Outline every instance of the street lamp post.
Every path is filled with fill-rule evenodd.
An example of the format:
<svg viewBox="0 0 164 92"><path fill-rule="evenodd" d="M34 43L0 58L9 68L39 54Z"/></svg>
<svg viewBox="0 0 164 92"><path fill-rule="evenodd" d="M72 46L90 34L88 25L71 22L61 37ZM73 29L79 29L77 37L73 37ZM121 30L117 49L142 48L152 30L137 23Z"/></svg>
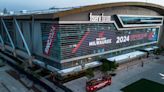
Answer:
<svg viewBox="0 0 164 92"><path fill-rule="evenodd" d="M130 60L130 56L128 56L127 68L128 71Z"/></svg>

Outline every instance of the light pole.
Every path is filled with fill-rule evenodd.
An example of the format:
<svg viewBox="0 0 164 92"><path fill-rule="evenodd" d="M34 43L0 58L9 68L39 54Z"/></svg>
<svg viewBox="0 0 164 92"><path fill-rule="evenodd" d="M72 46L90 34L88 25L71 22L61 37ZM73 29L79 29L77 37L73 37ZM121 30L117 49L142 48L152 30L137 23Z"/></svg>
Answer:
<svg viewBox="0 0 164 92"><path fill-rule="evenodd" d="M129 67L130 61L130 56L128 56L127 68L127 72Z"/></svg>

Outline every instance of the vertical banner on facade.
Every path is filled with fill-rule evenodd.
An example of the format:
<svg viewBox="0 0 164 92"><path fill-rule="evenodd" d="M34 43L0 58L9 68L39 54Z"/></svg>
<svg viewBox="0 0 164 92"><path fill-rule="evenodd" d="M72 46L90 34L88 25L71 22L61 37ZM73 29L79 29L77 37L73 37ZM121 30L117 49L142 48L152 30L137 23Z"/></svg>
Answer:
<svg viewBox="0 0 164 92"><path fill-rule="evenodd" d="M57 24L53 24L51 27L48 38L46 44L46 46L44 50L44 54L49 55L50 53L50 51L52 47L54 40L55 39L57 35L57 31L58 27Z"/></svg>

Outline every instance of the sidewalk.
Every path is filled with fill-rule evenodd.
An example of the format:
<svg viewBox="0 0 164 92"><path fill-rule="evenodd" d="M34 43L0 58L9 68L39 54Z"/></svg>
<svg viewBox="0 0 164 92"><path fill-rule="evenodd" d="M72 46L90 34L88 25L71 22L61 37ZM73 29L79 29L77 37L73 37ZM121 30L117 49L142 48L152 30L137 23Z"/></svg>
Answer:
<svg viewBox="0 0 164 92"><path fill-rule="evenodd" d="M142 68L141 63L129 63L129 67L127 69L127 65L120 66L122 67L116 71L117 73L117 75L116 76L112 78L112 85L106 87L98 91L99 92L121 92L120 89L138 80L142 78L144 78L155 81L156 82L158 82L164 84L164 81L161 81L160 76L159 77L158 73L163 71L164 73L163 69L164 71L164 65L162 65L158 62L164 61L164 56L160 56L159 55L160 59L153 59L156 57L151 57L146 59L142 59L144 63L143 67ZM131 67L130 64L133 64ZM139 60L138 62L140 62Z"/></svg>
<svg viewBox="0 0 164 92"><path fill-rule="evenodd" d="M117 75L112 78L112 84L109 86L103 88L97 91L100 92L121 92L120 89L142 78L144 78L149 79L157 82L162 83L164 84L164 81L162 82L158 73L163 71L164 69L164 64L161 64L162 61L164 61L164 56L159 56L158 55L159 59L155 59L156 56L151 56L151 57L139 60L131 61L133 62L128 62L127 64L123 64L119 66L119 67L116 71ZM69 88L73 90L75 92L85 92L85 87L87 79L86 77L82 77L82 78L77 79L64 84L65 85ZM102 76L100 75L103 73L98 72L97 72L95 76L96 77Z"/></svg>
<svg viewBox="0 0 164 92"><path fill-rule="evenodd" d="M145 67L143 66L151 61L154 61L154 58L157 56L152 55L148 58L143 58L139 60L136 60L130 61L124 64L119 65L118 69L115 71L126 70L127 70L132 67L136 65L143 67Z"/></svg>

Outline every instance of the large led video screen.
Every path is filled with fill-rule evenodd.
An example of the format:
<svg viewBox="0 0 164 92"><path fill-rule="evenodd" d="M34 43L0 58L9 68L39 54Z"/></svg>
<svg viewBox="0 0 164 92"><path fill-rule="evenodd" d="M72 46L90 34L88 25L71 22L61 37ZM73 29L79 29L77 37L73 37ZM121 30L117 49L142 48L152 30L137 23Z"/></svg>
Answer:
<svg viewBox="0 0 164 92"><path fill-rule="evenodd" d="M100 24L96 23L92 24L73 24L65 25L67 24L59 25L59 29L56 25L52 24L47 24L42 25L43 43L43 48L44 54L53 57L60 59L67 59L82 56L105 52L122 48L139 45L147 43L157 42L160 28L156 27L149 28L131 29L117 30L117 29L113 23L106 23Z"/></svg>
<svg viewBox="0 0 164 92"><path fill-rule="evenodd" d="M76 43L69 45L70 49L62 50L62 54L63 56L72 57L82 56L86 55L99 53L104 52L121 48L123 48L136 45L140 45L146 43L156 42L158 39L158 34L159 28L145 28L147 29L142 29L128 30L112 31L108 30L104 31L95 31L89 30L91 31L85 31L82 37ZM69 40L68 41L69 43Z"/></svg>

